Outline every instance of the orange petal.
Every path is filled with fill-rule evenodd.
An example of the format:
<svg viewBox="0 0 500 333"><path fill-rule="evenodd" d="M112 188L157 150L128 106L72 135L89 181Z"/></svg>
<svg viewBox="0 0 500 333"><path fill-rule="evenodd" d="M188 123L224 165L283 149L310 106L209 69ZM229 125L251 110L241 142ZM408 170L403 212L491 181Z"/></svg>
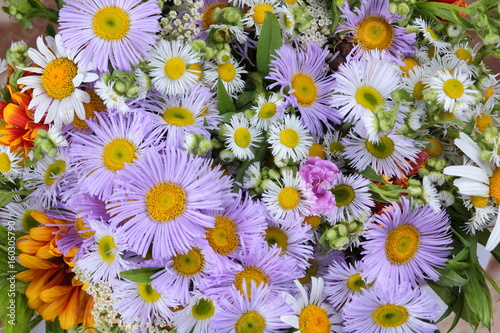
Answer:
<svg viewBox="0 0 500 333"><path fill-rule="evenodd" d="M51 250L50 245L51 244L47 244L37 250L36 256L43 259L50 259L50 258L58 256Z"/></svg>
<svg viewBox="0 0 500 333"><path fill-rule="evenodd" d="M50 224L52 223L52 219L49 218L45 213L41 212L33 211L35 212L31 212L31 216L38 222L42 224Z"/></svg>
<svg viewBox="0 0 500 333"><path fill-rule="evenodd" d="M59 265L37 257L28 255L29 254L20 254L19 257L19 261L21 265L27 268L39 269L43 269L45 270L53 268L57 268L60 266Z"/></svg>
<svg viewBox="0 0 500 333"><path fill-rule="evenodd" d="M70 300L70 295L63 295L54 301L49 303L45 303L40 307L37 310L42 316L44 320L49 321L53 321L59 315L60 315L67 305L69 300Z"/></svg>
<svg viewBox="0 0 500 333"><path fill-rule="evenodd" d="M44 274L37 279L33 280L27 287L25 293L28 299L28 307L35 309L43 303L39 297L40 294L45 285L54 274L58 270L54 269L52 270L46 270Z"/></svg>
<svg viewBox="0 0 500 333"><path fill-rule="evenodd" d="M36 255L37 251L46 244L46 242L42 242L30 239L26 239L26 238L22 240L20 238L17 245L19 250L24 253L27 254L32 255Z"/></svg>
<svg viewBox="0 0 500 333"><path fill-rule="evenodd" d="M45 270L32 269L28 269L28 270L18 273L15 275L16 279L17 279L23 282L29 282L34 280L40 276L43 275L44 271Z"/></svg>
<svg viewBox="0 0 500 333"><path fill-rule="evenodd" d="M62 286L58 285L44 290L41 292L40 297L44 302L48 303L53 302L69 293L72 290L73 286Z"/></svg>
<svg viewBox="0 0 500 333"><path fill-rule="evenodd" d="M90 297L88 301L87 302L84 312L83 322L83 326L84 330L90 327L94 327L95 323L95 318L92 314L92 310L94 306L94 298L89 295L88 296ZM98 332L95 330L91 329L87 329L87 331L92 332Z"/></svg>
<svg viewBox="0 0 500 333"><path fill-rule="evenodd" d="M37 308L44 303L43 300L41 300L40 296L43 291L52 287L60 284L63 280L66 275L64 271L59 271L56 276L52 278L44 284L40 286L36 289L31 290L30 297L27 305L33 308ZM26 294L28 297L28 293L26 290Z"/></svg>
<svg viewBox="0 0 500 333"><path fill-rule="evenodd" d="M78 288L74 288L69 301L65 308L61 313L59 317L61 328L67 330L73 328L77 324L78 314L79 298L79 294L80 290Z"/></svg>
<svg viewBox="0 0 500 333"><path fill-rule="evenodd" d="M60 229L56 227L49 227L43 226L41 227L34 227L30 229L29 234L34 240L41 241L49 242L56 235L52 234Z"/></svg>
<svg viewBox="0 0 500 333"><path fill-rule="evenodd" d="M4 109L4 118L5 122L16 127L24 129L26 125L27 121L28 122L32 120L26 116L26 114L25 109L18 105L10 103Z"/></svg>

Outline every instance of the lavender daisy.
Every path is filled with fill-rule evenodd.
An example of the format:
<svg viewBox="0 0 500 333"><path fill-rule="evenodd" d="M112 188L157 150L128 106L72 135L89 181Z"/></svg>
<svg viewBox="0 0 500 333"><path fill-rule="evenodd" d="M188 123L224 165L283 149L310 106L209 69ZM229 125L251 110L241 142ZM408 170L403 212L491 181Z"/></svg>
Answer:
<svg viewBox="0 0 500 333"><path fill-rule="evenodd" d="M65 46L70 49L82 51L81 55L84 62L93 64L94 68L100 71L107 71L110 63L113 68L125 70L131 70L132 66L137 65L155 43L157 36L155 35L159 30L158 20L160 16L161 10L156 1L152 0L140 2L129 0L96 0L84 1L68 0L59 12L59 21L60 33Z"/></svg>
<svg viewBox="0 0 500 333"><path fill-rule="evenodd" d="M328 296L329 303L340 312L345 303L350 301L351 297L362 293L367 287L366 281L361 277L362 269L362 262L355 262L351 265L344 261L338 261L332 263L329 267L328 274L324 276L325 282L325 291Z"/></svg>

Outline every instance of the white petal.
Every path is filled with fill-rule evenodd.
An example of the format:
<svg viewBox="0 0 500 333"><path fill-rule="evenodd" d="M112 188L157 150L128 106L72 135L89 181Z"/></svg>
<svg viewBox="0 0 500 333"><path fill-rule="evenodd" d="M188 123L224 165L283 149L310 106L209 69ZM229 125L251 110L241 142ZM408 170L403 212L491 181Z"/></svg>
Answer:
<svg viewBox="0 0 500 333"><path fill-rule="evenodd" d="M475 142L468 136L464 133L460 131L460 138L455 140L455 144L472 160L479 166L484 170L485 170L489 177L493 172L491 166L491 164L481 159L480 154L481 149L479 147L476 142Z"/></svg>
<svg viewBox="0 0 500 333"><path fill-rule="evenodd" d="M500 209L499 207L499 212L497 213L497 217L494 228L493 229L491 233L487 243L485 247L487 251L493 251L500 242Z"/></svg>
<svg viewBox="0 0 500 333"><path fill-rule="evenodd" d="M472 196L477 196L488 197L489 195L489 186L486 185L482 183L465 178L460 178L453 181L454 185L458 187L461 194Z"/></svg>
<svg viewBox="0 0 500 333"><path fill-rule="evenodd" d="M446 167L443 171L444 174L455 176L462 177L478 181L488 185L489 183L489 178L485 171L478 167L466 165L461 166L452 166Z"/></svg>

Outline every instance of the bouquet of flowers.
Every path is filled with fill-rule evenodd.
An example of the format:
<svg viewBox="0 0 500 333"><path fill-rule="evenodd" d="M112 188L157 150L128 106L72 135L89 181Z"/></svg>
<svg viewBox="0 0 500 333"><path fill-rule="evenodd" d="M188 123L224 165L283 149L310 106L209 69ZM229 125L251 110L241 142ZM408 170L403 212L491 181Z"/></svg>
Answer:
<svg viewBox="0 0 500 333"><path fill-rule="evenodd" d="M0 63L0 194L2 293L0 315L5 332L28 333L43 319L48 332L235 332L240 333L435 332L439 321L454 313L453 328L461 317L474 328L492 326L492 298L487 284L500 291L478 262L477 247L482 244L500 262L500 82L482 61L487 56L500 56L500 8L496 0L479 0L467 6L463 1L389 0L172 0L55 0L56 11L35 0L7 0L3 10L28 29L33 18L41 17L51 22L33 49L22 41L13 43ZM471 43L471 30L482 39L481 47ZM447 306L441 311L437 304L440 297Z"/></svg>

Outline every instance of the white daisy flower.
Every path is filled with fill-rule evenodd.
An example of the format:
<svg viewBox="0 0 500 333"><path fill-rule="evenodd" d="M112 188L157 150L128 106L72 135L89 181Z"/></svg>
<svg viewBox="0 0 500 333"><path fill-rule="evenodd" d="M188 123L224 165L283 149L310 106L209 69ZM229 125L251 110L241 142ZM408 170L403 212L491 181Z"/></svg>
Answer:
<svg viewBox="0 0 500 333"><path fill-rule="evenodd" d="M277 0L249 0L245 1L248 8L247 12L244 15L242 21L243 25L248 29L255 26L255 32L256 36L259 36L263 24L266 16L266 12L271 12L269 13L274 14L279 11L279 7L277 4Z"/></svg>
<svg viewBox="0 0 500 333"><path fill-rule="evenodd" d="M435 76L438 72L451 73L458 71L467 76L470 77L474 74L470 66L466 65L463 61L456 57L450 54L446 53L442 55L437 55L432 58L426 66L424 66L424 71L423 76L429 78Z"/></svg>
<svg viewBox="0 0 500 333"><path fill-rule="evenodd" d="M282 120L277 121L271 125L268 132L269 136L268 142L270 143L272 149L272 153L277 159L296 162L302 161L309 154L309 148L313 145L313 140L306 128L297 117L290 115L286 115Z"/></svg>
<svg viewBox="0 0 500 333"><path fill-rule="evenodd" d="M328 273L324 276L325 280L325 292L328 296L330 303L335 309L340 310L345 303L350 301L352 295L357 295L362 293L364 289L367 289L367 284L361 275L362 271L362 262L358 261L355 262L351 265L344 261L334 261L329 267Z"/></svg>
<svg viewBox="0 0 500 333"><path fill-rule="evenodd" d="M55 39L49 36L46 37L47 46L44 44L42 36L37 39L38 50L30 48L27 53L38 67L29 67L24 70L42 75L32 75L23 77L18 80L18 84L26 85L22 91L33 89L33 98L27 108L35 110L34 117L35 122L40 122L45 115L44 123L48 124L53 122L56 127L60 127L64 124L69 124L73 121L75 112L80 119L85 119L84 103L89 103L90 97L84 90L78 89L81 84L87 82L92 82L98 79L98 75L90 72L92 65L80 65L80 54L72 54L64 49L60 35L56 35Z"/></svg>
<svg viewBox="0 0 500 333"><path fill-rule="evenodd" d="M271 181L263 194L262 199L266 207L273 217L280 219L304 217L310 215L311 206L314 202L313 193L307 189L305 181L300 176L294 177L293 171L289 170L283 171L283 181L277 184Z"/></svg>
<svg viewBox="0 0 500 333"><path fill-rule="evenodd" d="M458 59L462 61L473 70L477 68L476 66L472 65L472 63L476 55L476 54L475 50L471 48L468 44L469 43L457 43L452 46L450 54Z"/></svg>
<svg viewBox="0 0 500 333"><path fill-rule="evenodd" d="M424 200L436 213L440 211L441 207L437 190L433 184L426 175L423 179L422 182L422 196Z"/></svg>
<svg viewBox="0 0 500 333"><path fill-rule="evenodd" d="M402 87L414 100L413 104L415 108L422 107L428 105L424 99L424 93L427 85L422 82L424 78L426 73L425 68L420 66L415 66L404 76L402 78Z"/></svg>
<svg viewBox="0 0 500 333"><path fill-rule="evenodd" d="M241 67L233 58L228 61L224 63L219 65L211 60L206 63L205 79L208 85L212 87L212 89L216 89L219 77L223 85L227 92L231 97L235 98L237 94L243 91L245 83L241 77L242 75L247 73L247 71Z"/></svg>
<svg viewBox="0 0 500 333"><path fill-rule="evenodd" d="M24 159L21 152L15 153L11 152L9 146L0 146L0 174L6 179L11 182L15 179L19 178L23 172L23 168L21 165L21 163Z"/></svg>
<svg viewBox="0 0 500 333"><path fill-rule="evenodd" d="M152 83L155 88L167 95L172 95L184 93L192 87L199 79L199 72L189 68L191 65L197 63L201 60L192 49L190 45L176 40L172 41L168 41L161 39L150 53L150 59L148 63L152 68L150 72L152 79Z"/></svg>
<svg viewBox="0 0 500 333"><path fill-rule="evenodd" d="M214 298L213 297L204 295L196 291L190 298L187 304L181 309L175 312L171 319L178 333L208 333L209 331L210 324L214 316L218 311L218 307Z"/></svg>
<svg viewBox="0 0 500 333"><path fill-rule="evenodd" d="M430 23L421 18L416 18L413 23L413 26L419 29L420 32L422 33L426 40L428 40L430 44L436 48L438 52L442 49L450 46L451 44L440 39L436 32L431 28L433 28Z"/></svg>
<svg viewBox="0 0 500 333"><path fill-rule="evenodd" d="M114 91L112 82L105 84L102 79L97 81L95 85L95 91L98 95L103 101L106 107L111 110L117 110L124 114L130 110L130 107L127 105L125 97L118 94Z"/></svg>
<svg viewBox="0 0 500 333"><path fill-rule="evenodd" d="M489 197L474 196L462 195L463 202L465 207L470 210L473 210L473 213L471 217L466 223L464 229L470 234L475 235L476 232L488 227L490 223L494 220L498 212L498 209Z"/></svg>
<svg viewBox="0 0 500 333"><path fill-rule="evenodd" d="M479 92L475 91L477 90L469 89L474 83L468 76L457 70L452 73L448 72L438 71L436 75L425 78L423 82L428 85L429 89L435 90L437 94L437 103L442 103L445 111L453 112L457 103L461 103L467 105L471 105L477 102L475 95Z"/></svg>
<svg viewBox="0 0 500 333"><path fill-rule="evenodd" d="M237 158L242 160L254 158L254 149L263 139L261 131L250 125L250 121L242 114L236 114L231 117L230 122L226 127L224 134L226 138L225 142L230 150L232 151Z"/></svg>
<svg viewBox="0 0 500 333"><path fill-rule="evenodd" d="M490 74L485 78L480 80L480 90L483 94L483 98L482 102L486 110L487 109L492 109L496 103L500 100L500 82L497 80L498 74L492 75L494 74Z"/></svg>
<svg viewBox="0 0 500 333"><path fill-rule="evenodd" d="M251 164L250 165L245 172L245 174L243 180L243 188L245 189L249 189L254 188L260 183L262 179L260 167L260 162L258 161Z"/></svg>
<svg viewBox="0 0 500 333"><path fill-rule="evenodd" d="M266 131L273 122L278 119L282 116L284 112L284 108L279 107L283 104L284 98L279 94L274 93L266 98L264 95L259 95L256 102L256 105L251 108L255 113L254 116L250 119L251 125L256 128L261 130Z"/></svg>
<svg viewBox="0 0 500 333"><path fill-rule="evenodd" d="M32 212L42 212L44 209L39 199L31 196L25 201L21 201L21 197L15 195L14 201L0 208L0 219L3 225L8 226L14 226L15 230L17 230L29 232L30 229L39 225L39 224L31 215Z"/></svg>
<svg viewBox="0 0 500 333"><path fill-rule="evenodd" d="M298 289L298 293L295 297L289 294L285 295L287 303L292 305L295 315L282 316L281 320L295 328L294 332L306 333L329 332L342 332L341 324L342 318L330 305L325 302L326 296L324 289L324 282L322 278L311 277L311 290L305 288L301 283L296 280L294 281Z"/></svg>

